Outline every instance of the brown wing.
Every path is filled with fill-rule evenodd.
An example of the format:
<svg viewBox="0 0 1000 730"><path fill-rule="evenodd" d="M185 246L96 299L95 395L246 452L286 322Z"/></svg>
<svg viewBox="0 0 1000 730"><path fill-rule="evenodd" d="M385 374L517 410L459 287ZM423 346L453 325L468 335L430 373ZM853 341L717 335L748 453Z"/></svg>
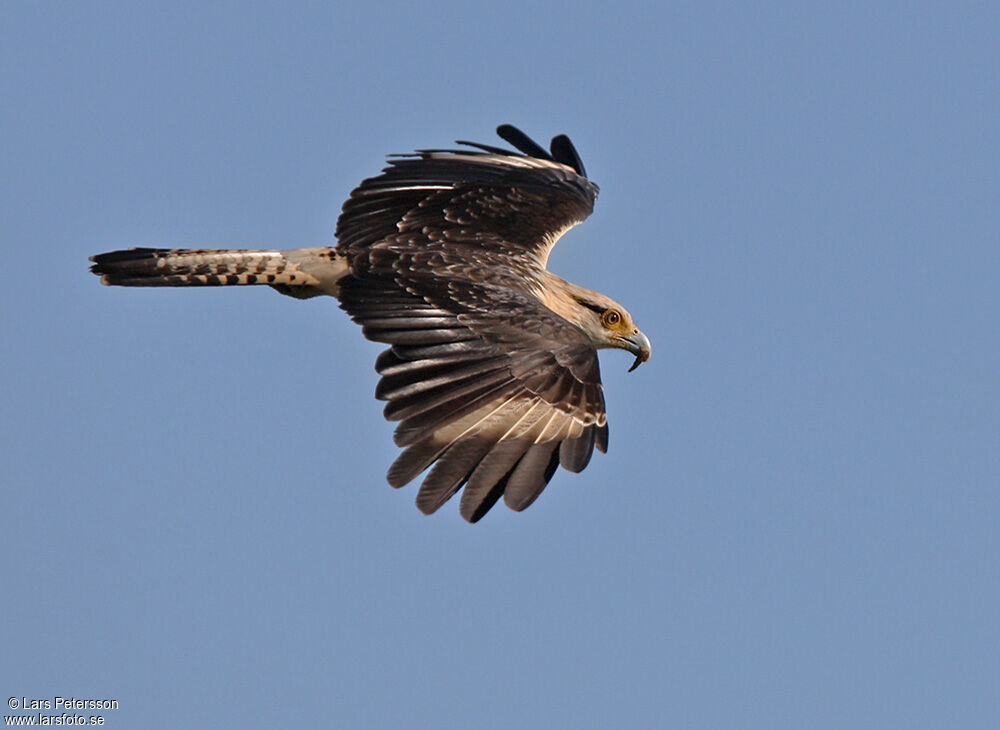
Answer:
<svg viewBox="0 0 1000 730"><path fill-rule="evenodd" d="M472 255L478 246L491 245L516 258L525 258L544 268L549 251L564 231L584 220L592 211L598 192L597 186L566 163L572 161L583 170L569 140L561 136L553 140L553 146L567 162L507 153L492 147L466 151L429 150L393 159L381 175L364 181L346 201L337 226L338 252L356 256L369 247L397 243L426 250L447 244L467 244ZM561 148L567 144L573 155Z"/></svg>
<svg viewBox="0 0 1000 730"><path fill-rule="evenodd" d="M596 351L583 331L543 306L538 297L547 254L562 233L591 214L598 188L584 177L577 153L563 136L554 140L551 156L511 128L500 128L505 139L536 156L520 155L481 145L473 151L425 151L393 160L380 176L364 181L347 200L337 226L338 251L350 261L351 276L341 281L341 303L370 339L391 344L375 364L382 377L375 396L386 401L385 417L399 422L394 439L405 450L388 471L390 484L401 487L429 467L416 501L421 511L432 513L464 486L460 512L468 521L478 521L502 495L509 506L520 511L533 502L560 464L571 471L583 470L596 447L603 451L607 445L607 425Z"/></svg>
<svg viewBox="0 0 1000 730"><path fill-rule="evenodd" d="M388 471L391 485L401 487L433 464L418 493L417 505L426 514L434 511L464 486L460 514L473 523L482 517L502 495L509 507L519 511L532 503L548 482L559 464L577 473L587 465L594 449L607 450L607 424L596 352L580 331L527 295L492 286L442 280L421 282L424 296L414 295L392 282L350 277L341 292L342 306L360 323L367 338L393 345L377 359L376 369L382 376L375 396L386 401L385 418L400 422L393 438L405 450Z"/></svg>

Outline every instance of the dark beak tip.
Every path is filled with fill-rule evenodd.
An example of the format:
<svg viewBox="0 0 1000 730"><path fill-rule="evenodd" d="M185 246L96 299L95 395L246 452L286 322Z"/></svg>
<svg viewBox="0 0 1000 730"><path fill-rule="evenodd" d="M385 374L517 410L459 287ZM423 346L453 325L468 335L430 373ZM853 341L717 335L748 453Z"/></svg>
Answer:
<svg viewBox="0 0 1000 730"><path fill-rule="evenodd" d="M649 360L651 354L648 350L643 350L637 355L635 360L627 372L631 372L638 368L639 365Z"/></svg>
<svg viewBox="0 0 1000 730"><path fill-rule="evenodd" d="M627 372L633 372L640 364L649 360L651 356L651 345L647 337L640 332L636 331L632 336L623 338L625 345L623 346L637 357Z"/></svg>

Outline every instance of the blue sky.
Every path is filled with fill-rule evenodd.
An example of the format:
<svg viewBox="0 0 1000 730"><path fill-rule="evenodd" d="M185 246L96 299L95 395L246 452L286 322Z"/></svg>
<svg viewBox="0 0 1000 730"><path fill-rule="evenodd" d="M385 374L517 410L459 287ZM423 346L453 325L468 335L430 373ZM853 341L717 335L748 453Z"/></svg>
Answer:
<svg viewBox="0 0 1000 730"><path fill-rule="evenodd" d="M0 323L0 496L3 504L0 687L6 696L118 698L107 727L657 727L690 728L995 727L1000 713L1000 293L1000 137L996 48L1000 19L995 3L601 3L254 3L6 3L0 28L0 222L5 270ZM392 491L383 477L396 452L373 393L377 352L331 300L296 301L263 289L151 291L102 288L86 268L89 254L128 246L287 247L329 244L342 199L390 153L472 139L489 143L503 121L542 139L568 132L602 193L594 217L562 239L549 264L559 275L622 300L654 343L654 360L629 375L626 353L602 354L612 443L580 476L560 472L536 504L520 515L499 507L473 527L449 504L430 519L414 509L415 487Z"/></svg>

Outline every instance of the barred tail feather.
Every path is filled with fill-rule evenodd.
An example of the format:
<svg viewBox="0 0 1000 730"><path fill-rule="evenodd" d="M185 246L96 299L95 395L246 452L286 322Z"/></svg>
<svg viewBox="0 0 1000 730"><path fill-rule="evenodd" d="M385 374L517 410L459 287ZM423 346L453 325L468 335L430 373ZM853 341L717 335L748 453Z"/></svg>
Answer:
<svg viewBox="0 0 1000 730"><path fill-rule="evenodd" d="M337 255L333 248L321 247L287 250L164 249L136 248L100 254L91 257L91 271L101 277L102 284L139 287L269 285L283 293L302 298L324 294L339 295L337 283L347 272L346 261Z"/></svg>

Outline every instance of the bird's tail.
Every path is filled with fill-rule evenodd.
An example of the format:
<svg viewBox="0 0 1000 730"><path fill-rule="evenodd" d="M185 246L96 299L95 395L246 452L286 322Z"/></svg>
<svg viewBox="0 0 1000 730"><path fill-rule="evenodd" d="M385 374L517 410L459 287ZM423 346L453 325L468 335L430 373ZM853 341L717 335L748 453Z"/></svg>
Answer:
<svg viewBox="0 0 1000 730"><path fill-rule="evenodd" d="M338 296L340 279L348 273L347 261L330 246L287 250L191 249L169 249L135 248L99 254L91 257L91 270L106 285L163 287L185 286L268 285L285 294L302 298L324 294Z"/></svg>

